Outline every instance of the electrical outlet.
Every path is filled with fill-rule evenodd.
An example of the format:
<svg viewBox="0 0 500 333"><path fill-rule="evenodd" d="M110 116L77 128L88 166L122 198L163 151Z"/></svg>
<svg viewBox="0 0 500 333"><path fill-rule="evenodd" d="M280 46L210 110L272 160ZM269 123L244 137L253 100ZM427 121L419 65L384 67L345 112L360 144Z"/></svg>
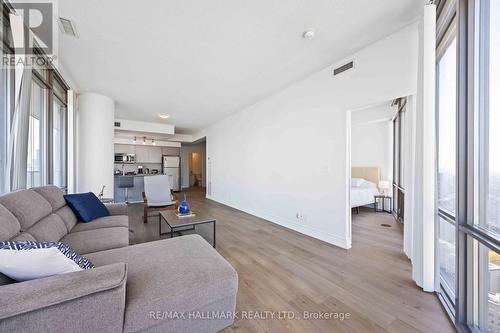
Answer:
<svg viewBox="0 0 500 333"><path fill-rule="evenodd" d="M299 222L303 222L307 221L307 216L304 214L300 212L297 212L296 214L296 218Z"/></svg>

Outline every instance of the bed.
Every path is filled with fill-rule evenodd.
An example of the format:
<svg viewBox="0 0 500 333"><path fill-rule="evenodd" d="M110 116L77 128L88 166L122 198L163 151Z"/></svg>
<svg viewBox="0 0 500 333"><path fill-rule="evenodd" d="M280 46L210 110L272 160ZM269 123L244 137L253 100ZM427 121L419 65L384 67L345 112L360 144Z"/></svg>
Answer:
<svg viewBox="0 0 500 333"><path fill-rule="evenodd" d="M353 167L351 171L351 208L356 208L374 203L374 196L380 193L378 189L377 185L380 179L380 168L376 167Z"/></svg>

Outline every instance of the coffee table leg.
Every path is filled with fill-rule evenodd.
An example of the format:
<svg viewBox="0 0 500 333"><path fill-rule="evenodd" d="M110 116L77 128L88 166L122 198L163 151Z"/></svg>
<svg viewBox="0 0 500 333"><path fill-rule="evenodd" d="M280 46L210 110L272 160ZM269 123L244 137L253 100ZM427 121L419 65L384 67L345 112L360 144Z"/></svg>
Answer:
<svg viewBox="0 0 500 333"><path fill-rule="evenodd" d="M213 226L213 247L216 248L216 222L214 219Z"/></svg>
<svg viewBox="0 0 500 333"><path fill-rule="evenodd" d="M174 236L174 230L172 226L171 229L170 235L171 237L169 238L173 238Z"/></svg>

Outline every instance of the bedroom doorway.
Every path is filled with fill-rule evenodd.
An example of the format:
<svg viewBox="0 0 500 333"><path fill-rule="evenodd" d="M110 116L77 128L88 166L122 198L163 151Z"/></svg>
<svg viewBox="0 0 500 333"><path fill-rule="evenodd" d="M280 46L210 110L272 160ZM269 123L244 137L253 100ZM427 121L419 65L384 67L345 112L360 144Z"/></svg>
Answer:
<svg viewBox="0 0 500 333"><path fill-rule="evenodd" d="M399 251L403 246L402 232L392 215L394 203L393 199L394 151L394 120L398 111L398 106L391 100L350 111L349 127L350 163L348 172L350 173L349 196L351 242L365 242L369 243L386 241L389 236L392 243L398 244Z"/></svg>

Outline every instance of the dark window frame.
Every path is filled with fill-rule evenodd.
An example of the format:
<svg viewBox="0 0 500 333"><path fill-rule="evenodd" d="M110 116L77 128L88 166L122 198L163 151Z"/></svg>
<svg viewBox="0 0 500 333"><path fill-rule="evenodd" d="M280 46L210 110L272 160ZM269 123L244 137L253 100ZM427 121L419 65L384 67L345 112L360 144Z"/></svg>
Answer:
<svg viewBox="0 0 500 333"><path fill-rule="evenodd" d="M485 141L475 142L479 139L475 134L476 126L475 121L476 111L482 112L482 109L476 110L477 98L481 100L484 96L477 96L475 83L478 75L482 75L477 82L488 84L488 79L484 77L483 69L476 63L485 59L476 59L476 37L485 38L475 31L481 22L475 22L477 9L483 11L489 0L484 0L477 6L479 0L441 0L438 4L437 39L439 45L452 20L456 18L457 58L457 138L456 203L456 215L441 209L437 209L437 215L449 222L455 221L456 235L456 279L455 304L451 304L450 300L445 293L438 292L439 297L453 320L459 332L480 332L474 325L476 306L476 292L484 291L484 286L478 286L473 282L476 274L488 274L479 268L476 272L475 268L483 264L477 255L478 247L483 246L487 249L500 254L500 236L476 224L476 212L479 211L479 219L484 218L481 213L486 208L482 205L476 206L476 201L481 202L484 197L484 189L474 190L482 181L476 177L477 162L474 155L480 158L479 166L483 167L489 152L485 150ZM480 94L485 94L485 89L478 89ZM478 53L484 57L484 48ZM479 147L479 152L474 151Z"/></svg>
<svg viewBox="0 0 500 333"><path fill-rule="evenodd" d="M405 189L403 185L401 167L403 163L402 152L403 152L402 145L403 141L402 140L402 121L403 115L406 111L407 101L407 97L402 97L393 101L392 105L398 107L398 111L392 121L393 123L393 180L392 184L393 194L393 200L392 213L397 221L403 223L404 221L404 211L401 211L401 205L404 209L404 201Z"/></svg>

